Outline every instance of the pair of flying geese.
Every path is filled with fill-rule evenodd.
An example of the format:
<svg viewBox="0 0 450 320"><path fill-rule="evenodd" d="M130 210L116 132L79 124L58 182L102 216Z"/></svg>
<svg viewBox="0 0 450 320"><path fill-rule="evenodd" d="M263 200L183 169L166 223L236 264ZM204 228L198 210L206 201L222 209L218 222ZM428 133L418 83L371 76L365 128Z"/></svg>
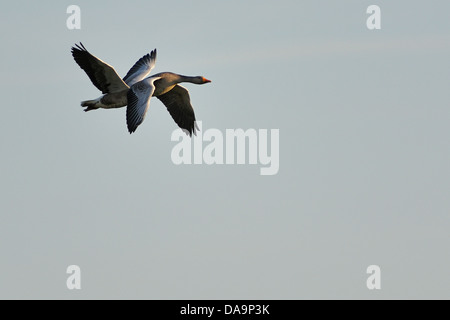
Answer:
<svg viewBox="0 0 450 320"><path fill-rule="evenodd" d="M195 115L191 104L188 90L180 85L181 82L188 82L196 84L204 84L212 81L200 76L185 76L169 72L160 73L148 76L155 65L156 59L156 49L139 59L122 80L113 67L89 53L81 42L71 49L73 57L78 65L84 70L92 82L104 94L98 99L82 101L81 106L87 108L83 111L88 111L103 108L119 108L127 105L126 116L128 131L132 134L144 120L152 96L157 97L167 108L172 117L179 127L187 131L190 136L196 133Z"/></svg>

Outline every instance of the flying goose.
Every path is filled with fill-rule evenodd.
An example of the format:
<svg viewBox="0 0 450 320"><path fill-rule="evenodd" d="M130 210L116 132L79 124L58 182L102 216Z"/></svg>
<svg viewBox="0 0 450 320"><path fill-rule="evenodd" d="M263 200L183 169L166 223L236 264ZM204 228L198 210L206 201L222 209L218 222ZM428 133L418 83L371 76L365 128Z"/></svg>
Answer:
<svg viewBox="0 0 450 320"><path fill-rule="evenodd" d="M137 128L143 121L149 106L151 97L155 96L165 105L172 117L179 127L186 130L189 135L196 134L195 114L191 104L188 90L178 83L187 82L198 84L204 84L212 81L200 76L185 76L169 72L159 73L148 77L155 65L156 59L156 49L139 59L128 72L122 80L113 67L89 53L81 42L70 49L76 62L86 73L92 82L103 94L98 99L82 101L81 106L86 107L85 111L100 109L119 108L128 105L126 113L127 126L130 133L135 132Z"/></svg>

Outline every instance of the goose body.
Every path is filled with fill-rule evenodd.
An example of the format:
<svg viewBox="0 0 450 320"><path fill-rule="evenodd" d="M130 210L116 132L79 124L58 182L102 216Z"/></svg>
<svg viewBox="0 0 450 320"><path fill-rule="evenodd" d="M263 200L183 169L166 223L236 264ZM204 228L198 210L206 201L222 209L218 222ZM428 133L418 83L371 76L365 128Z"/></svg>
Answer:
<svg viewBox="0 0 450 320"><path fill-rule="evenodd" d="M203 84L211 82L201 76L185 76L169 72L158 73L152 76L148 76L154 67L156 60L156 49L144 56L136 62L122 80L113 67L89 53L81 43L72 48L72 54L76 62L86 73L92 82L103 94L98 99L82 101L81 106L86 108L84 112L101 108L107 109L127 106L126 118L129 132L133 133L143 121L147 112L151 96L156 96L166 107L174 120L180 128L187 130L188 134L196 133L195 114L191 104L188 90L178 83L187 82L198 84Z"/></svg>

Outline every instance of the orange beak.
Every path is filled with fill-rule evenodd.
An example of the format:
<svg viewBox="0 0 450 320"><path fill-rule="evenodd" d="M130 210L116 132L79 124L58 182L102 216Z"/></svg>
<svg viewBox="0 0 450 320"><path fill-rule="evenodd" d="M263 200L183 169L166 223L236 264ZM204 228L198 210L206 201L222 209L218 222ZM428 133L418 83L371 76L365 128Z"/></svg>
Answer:
<svg viewBox="0 0 450 320"><path fill-rule="evenodd" d="M203 77L203 82L205 83L209 83L212 81L210 80L209 80Z"/></svg>

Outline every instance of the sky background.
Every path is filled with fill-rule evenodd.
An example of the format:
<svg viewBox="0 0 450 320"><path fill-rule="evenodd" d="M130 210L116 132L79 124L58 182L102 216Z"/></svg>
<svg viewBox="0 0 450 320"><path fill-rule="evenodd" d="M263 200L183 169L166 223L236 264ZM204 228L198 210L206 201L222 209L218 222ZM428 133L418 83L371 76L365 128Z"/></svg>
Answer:
<svg viewBox="0 0 450 320"><path fill-rule="evenodd" d="M177 1L170 4L154 1L130 1L113 4L105 1L9 2L2 4L1 41L0 194L0 299L387 299L450 298L450 201L449 138L450 2L442 1L283 1ZM145 122L130 136L125 123L125 108L84 113L78 103L101 95L71 57L70 47L80 40L93 55L113 65L121 77L142 56L157 47L158 58L154 72L170 71L188 75L203 75L213 83L202 86L187 84L198 121L202 121L203 129L280 129L280 167L277 176L260 176L260 165L173 165L170 156L175 143L169 139L176 125L161 102L153 98ZM366 28L366 8L373 3L381 6L382 30L371 31ZM369 291L366 286L366 267L373 264L381 266L381 291ZM66 267L73 264L81 266L81 291L66 289ZM81 7L81 30L68 30L66 8L73 3Z"/></svg>

